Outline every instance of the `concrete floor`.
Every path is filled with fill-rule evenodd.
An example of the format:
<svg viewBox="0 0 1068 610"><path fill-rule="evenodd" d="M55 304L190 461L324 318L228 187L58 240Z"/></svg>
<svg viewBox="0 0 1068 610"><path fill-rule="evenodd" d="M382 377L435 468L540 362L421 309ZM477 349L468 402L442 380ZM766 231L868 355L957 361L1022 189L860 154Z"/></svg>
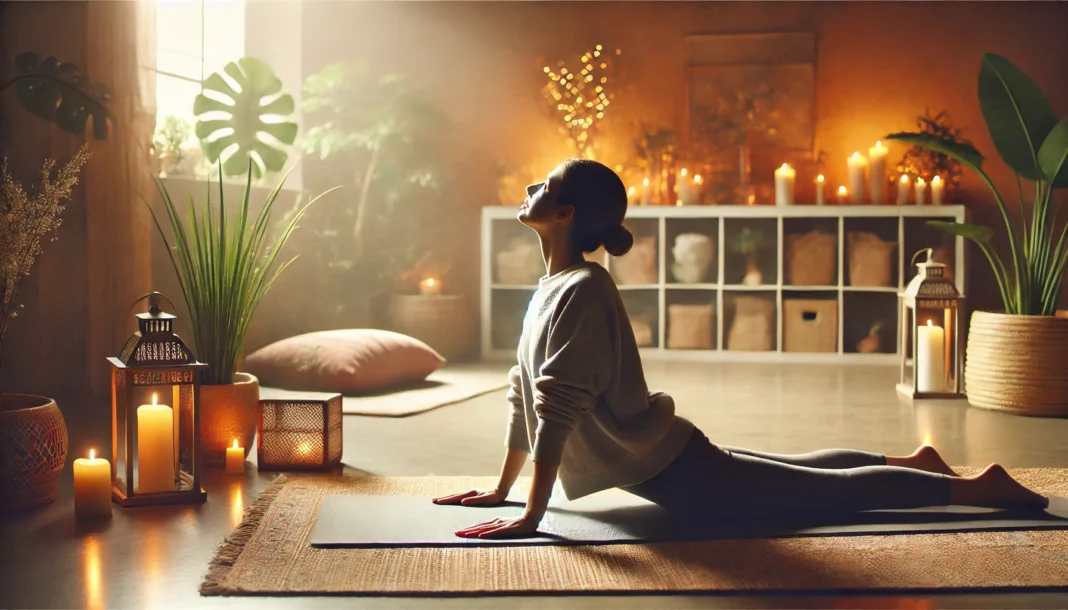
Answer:
<svg viewBox="0 0 1068 610"><path fill-rule="evenodd" d="M109 523L93 527L74 522L70 467L64 472L59 498L52 506L4 517L0 530L0 608L229 607L543 608L760 607L1068 607L1068 582L1063 592L880 596L590 596L447 598L201 598L196 591L215 548L238 523L242 512L275 475L259 472L250 464L245 477L230 477L217 470L206 471L207 502L199 506L117 509ZM798 452L833 446L855 447L892 454L910 452L920 443L934 444L951 464L981 466L993 462L1019 467L1068 466L1068 421L1024 418L973 409L962 402L933 401L910 404L899 400L894 391L896 369L883 367L646 363L650 386L673 393L680 413L693 421L717 442L779 452ZM344 462L349 471L379 475L490 475L497 474L503 454L504 390L463 403L402 419L346 416ZM60 401L70 430L71 459L111 443L106 402Z"/></svg>

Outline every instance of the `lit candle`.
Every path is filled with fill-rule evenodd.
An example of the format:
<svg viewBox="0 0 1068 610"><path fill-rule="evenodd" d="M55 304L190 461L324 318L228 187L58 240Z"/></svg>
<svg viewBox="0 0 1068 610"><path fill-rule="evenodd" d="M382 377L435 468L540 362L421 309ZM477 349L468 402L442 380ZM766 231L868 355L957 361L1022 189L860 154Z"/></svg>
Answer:
<svg viewBox="0 0 1068 610"><path fill-rule="evenodd" d="M784 162L781 167L775 170L774 174L775 186L775 200L777 206L786 206L794 204L794 188L796 175L796 171Z"/></svg>
<svg viewBox="0 0 1068 610"><path fill-rule="evenodd" d="M907 205L909 196L909 180L908 175L902 174L898 183L897 196L896 205Z"/></svg>
<svg viewBox="0 0 1068 610"><path fill-rule="evenodd" d="M643 183L641 197L641 205L646 206L651 205L651 191L650 182L649 178L644 178Z"/></svg>
<svg viewBox="0 0 1068 610"><path fill-rule="evenodd" d="M697 176L690 180L687 168L682 168L679 173L679 176L676 182L677 196L676 204L680 206L685 205L695 205L697 197Z"/></svg>
<svg viewBox="0 0 1068 610"><path fill-rule="evenodd" d="M232 447L226 449L225 465L225 469L228 474L243 474L245 457L243 448L238 446L238 440L234 439Z"/></svg>
<svg viewBox="0 0 1068 610"><path fill-rule="evenodd" d="M837 193L837 203L840 205L845 205L848 200L849 193L845 185L839 185Z"/></svg>
<svg viewBox="0 0 1068 610"><path fill-rule="evenodd" d="M816 205L821 206L825 204L825 176L821 174L816 177L816 200L815 198Z"/></svg>
<svg viewBox="0 0 1068 610"><path fill-rule="evenodd" d="M627 191L628 197L628 204L633 205L637 205L636 189L634 186L630 186Z"/></svg>
<svg viewBox="0 0 1068 610"><path fill-rule="evenodd" d="M111 515L111 469L109 460L95 458L95 450L90 450L88 459L81 458L74 460L73 465L75 505L75 513L77 517L103 517Z"/></svg>
<svg viewBox="0 0 1068 610"><path fill-rule="evenodd" d="M426 296L436 296L440 295L442 291L441 284L435 278L431 277L426 279L420 283L420 294Z"/></svg>
<svg viewBox="0 0 1068 610"><path fill-rule="evenodd" d="M886 203L886 186L887 166L888 148L882 145L881 141L877 141L876 146L869 149L870 168L869 175L869 190L872 203L877 205Z"/></svg>
<svg viewBox="0 0 1068 610"><path fill-rule="evenodd" d="M938 326L933 326L932 321L928 320L927 325L918 327L916 338L917 342L915 370L917 378L917 392L943 392L945 388L944 345L944 329Z"/></svg>
<svg viewBox="0 0 1068 610"><path fill-rule="evenodd" d="M915 184L915 205L920 206L925 205L926 183L921 177L917 177Z"/></svg>
<svg viewBox="0 0 1068 610"><path fill-rule="evenodd" d="M937 175L932 178L931 185L931 201L932 205L937 206L941 205L943 198L944 184L939 175Z"/></svg>
<svg viewBox="0 0 1068 610"><path fill-rule="evenodd" d="M863 203L864 189L868 160L860 155L859 152L855 152L847 159L848 169L848 184L852 202L857 204Z"/></svg>
<svg viewBox="0 0 1068 610"><path fill-rule="evenodd" d="M157 404L157 398L154 393L152 405L141 405L137 411L138 438L137 443L137 481L136 492L141 493L167 492L175 490L175 465L173 439L174 435L173 411L169 406Z"/></svg>
<svg viewBox="0 0 1068 610"><path fill-rule="evenodd" d="M694 174L693 182L694 202L696 204L702 204L702 176L698 174Z"/></svg>

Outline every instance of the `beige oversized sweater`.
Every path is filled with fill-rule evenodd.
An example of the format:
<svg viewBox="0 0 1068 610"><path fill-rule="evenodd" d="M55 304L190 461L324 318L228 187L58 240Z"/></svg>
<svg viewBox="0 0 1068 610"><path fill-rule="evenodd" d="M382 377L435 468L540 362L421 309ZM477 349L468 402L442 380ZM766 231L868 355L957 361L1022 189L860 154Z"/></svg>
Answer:
<svg viewBox="0 0 1068 610"><path fill-rule="evenodd" d="M518 365L511 370L511 388L507 395L512 408L507 437L507 447L533 453L533 460L559 465L559 481L566 497L571 500L609 488L638 484L655 476L679 455L692 433L693 424L677 415L670 395L648 391L635 338L620 295L609 273L597 263L580 263L542 280L527 309L518 354Z"/></svg>

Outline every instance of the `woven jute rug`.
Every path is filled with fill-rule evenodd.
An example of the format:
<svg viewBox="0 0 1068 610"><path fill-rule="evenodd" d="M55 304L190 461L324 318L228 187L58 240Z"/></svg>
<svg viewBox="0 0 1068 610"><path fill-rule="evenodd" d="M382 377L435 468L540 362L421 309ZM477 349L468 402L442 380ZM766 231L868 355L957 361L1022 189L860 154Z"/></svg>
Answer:
<svg viewBox="0 0 1068 610"><path fill-rule="evenodd" d="M598 592L774 592L948 589L1062 588L1068 585L1068 530L1020 531L696 541L592 546L508 546L315 549L308 542L322 501L330 494L399 494L435 496L470 488L491 488L497 481L494 477L365 478L281 477L272 483L247 512L242 523L219 548L200 591L203 595L354 594L403 595ZM1012 469L1013 476L1032 489L1049 495L1068 496L1068 469ZM960 468L962 474L974 473L976 469Z"/></svg>

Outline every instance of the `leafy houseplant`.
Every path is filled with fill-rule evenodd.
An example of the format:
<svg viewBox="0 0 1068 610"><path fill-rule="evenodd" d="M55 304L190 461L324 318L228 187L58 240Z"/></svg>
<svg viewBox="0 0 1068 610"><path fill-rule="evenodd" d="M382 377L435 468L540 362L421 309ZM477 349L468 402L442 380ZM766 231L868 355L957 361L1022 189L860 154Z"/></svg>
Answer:
<svg viewBox="0 0 1068 610"><path fill-rule="evenodd" d="M759 285L764 283L758 262L761 250L767 246L769 242L764 232L747 226L742 228L738 233L732 235L729 239L729 246L732 252L744 256L746 260L747 269L742 284L751 285Z"/></svg>
<svg viewBox="0 0 1068 610"><path fill-rule="evenodd" d="M192 133L192 129L188 122L173 115L167 115L162 124L155 134L154 143L156 154L161 164L160 176L164 178L172 174L188 173L187 162L187 153L183 145Z"/></svg>
<svg viewBox="0 0 1068 610"><path fill-rule="evenodd" d="M1068 319L1054 318L1068 265L1068 226L1057 226L1059 207L1054 201L1054 190L1068 187L1068 118L1059 120L1050 103L1038 86L1008 59L995 54L985 54L981 64L978 81L979 102L987 127L1000 157L1016 174L1020 204L1018 220L982 167L984 156L971 145L925 133L896 133L887 137L943 153L976 173L990 189L1003 221L1011 259L1007 263L993 246L994 229L970 223L930 222L936 227L974 242L991 265L1004 307L1004 313L977 312L971 317L965 376L970 401L977 406L1037 414L1068 414L1068 383L1061 364L1052 367L1045 363L1062 363L1068 354ZM1029 182L1030 206L1025 202L1024 181Z"/></svg>
<svg viewBox="0 0 1068 610"><path fill-rule="evenodd" d="M219 196L214 205L209 196L198 205L191 202L184 218L162 182L157 178L156 183L173 236L173 244L168 240L159 217L152 211L153 220L165 243L188 309L198 359L209 365L202 379L201 410L201 441L207 464L223 464L226 446L235 438L249 451L255 433L258 384L253 376L237 372L242 346L252 318L263 297L293 259L279 263L280 252L308 208L318 197L310 201L290 217L281 233L272 241L267 240L274 203L285 181L284 177L269 195L254 219L251 215L251 186L254 170L249 159L243 200L236 206L227 205L223 180L223 167L219 166Z"/></svg>

